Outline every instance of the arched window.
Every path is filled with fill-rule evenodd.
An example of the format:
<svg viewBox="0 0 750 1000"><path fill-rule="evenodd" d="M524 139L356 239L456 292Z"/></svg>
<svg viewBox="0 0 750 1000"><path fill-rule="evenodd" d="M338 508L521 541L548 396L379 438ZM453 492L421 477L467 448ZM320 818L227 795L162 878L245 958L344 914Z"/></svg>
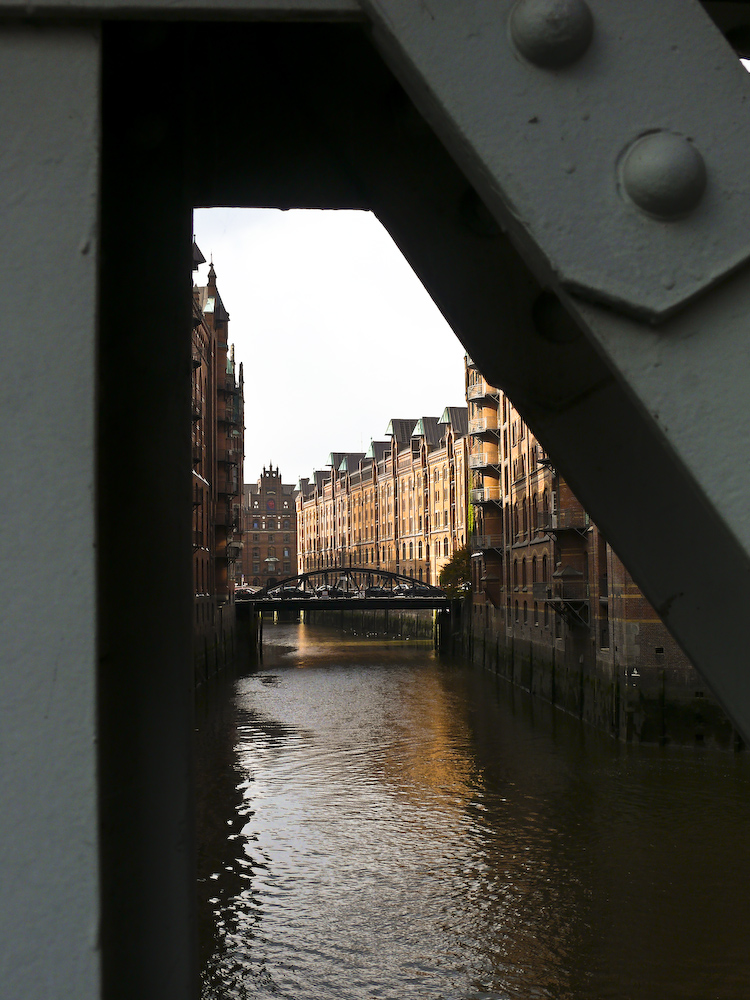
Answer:
<svg viewBox="0 0 750 1000"><path fill-rule="evenodd" d="M426 560L429 561L430 557L430 550L429 543L427 543L426 546Z"/></svg>
<svg viewBox="0 0 750 1000"><path fill-rule="evenodd" d="M423 555L423 545L421 539L418 543L418 558L421 562Z"/></svg>
<svg viewBox="0 0 750 1000"><path fill-rule="evenodd" d="M523 606L523 621L525 625L527 623L528 615L528 606L526 601L524 601Z"/></svg>
<svg viewBox="0 0 750 1000"><path fill-rule="evenodd" d="M519 602L515 601L514 605L515 621L518 622L519 620Z"/></svg>
<svg viewBox="0 0 750 1000"><path fill-rule="evenodd" d="M537 582L537 559L535 555L531 562L531 580L532 584Z"/></svg>
<svg viewBox="0 0 750 1000"><path fill-rule="evenodd" d="M521 576L522 586L525 588L527 585L527 569L526 558L524 557L521 564Z"/></svg>
<svg viewBox="0 0 750 1000"><path fill-rule="evenodd" d="M405 562L406 558L406 544L404 541L402 544L402 558Z"/></svg>
<svg viewBox="0 0 750 1000"><path fill-rule="evenodd" d="M366 548L364 551L364 563L367 564L368 562L368 551Z"/></svg>
<svg viewBox="0 0 750 1000"><path fill-rule="evenodd" d="M513 586L518 588L518 560L514 557L513 566Z"/></svg>
<svg viewBox="0 0 750 1000"><path fill-rule="evenodd" d="M413 542L409 541L409 560L413 560L414 553L414 549Z"/></svg>
<svg viewBox="0 0 750 1000"><path fill-rule="evenodd" d="M547 555L545 554L542 558L542 581L546 583L548 578L547 573L548 569L547 562Z"/></svg>
<svg viewBox="0 0 750 1000"><path fill-rule="evenodd" d="M449 553L449 542L446 536L443 541L443 551L444 557L448 557Z"/></svg>

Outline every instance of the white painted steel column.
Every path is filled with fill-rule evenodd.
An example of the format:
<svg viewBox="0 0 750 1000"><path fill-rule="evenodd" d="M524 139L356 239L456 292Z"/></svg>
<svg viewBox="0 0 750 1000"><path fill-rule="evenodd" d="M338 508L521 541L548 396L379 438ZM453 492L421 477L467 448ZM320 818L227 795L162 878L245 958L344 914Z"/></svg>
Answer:
<svg viewBox="0 0 750 1000"><path fill-rule="evenodd" d="M0 645L3 665L0 702L0 996L31 1000L57 998L92 1000L99 995L95 699L94 435L99 48L97 32L86 27L4 26L0 27L2 98L0 102L0 198L3 208L0 268L5 284L0 354L1 500Z"/></svg>

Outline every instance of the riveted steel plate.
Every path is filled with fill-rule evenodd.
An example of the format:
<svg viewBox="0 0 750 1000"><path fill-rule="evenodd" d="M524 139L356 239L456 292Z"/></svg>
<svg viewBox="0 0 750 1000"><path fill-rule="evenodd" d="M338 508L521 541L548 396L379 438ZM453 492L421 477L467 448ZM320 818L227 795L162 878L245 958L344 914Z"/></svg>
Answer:
<svg viewBox="0 0 750 1000"><path fill-rule="evenodd" d="M593 19L592 39L581 56L561 68L541 68L523 57L512 42L509 21L515 3L507 0L361 0L376 29L376 39L389 64L537 274L587 298L603 302L650 322L660 322L750 258L750 77L698 3L691 0L587 0ZM660 131L680 137L698 150L705 166L706 184L697 204L682 216L666 219L647 214L629 198L620 180L624 155L639 138Z"/></svg>

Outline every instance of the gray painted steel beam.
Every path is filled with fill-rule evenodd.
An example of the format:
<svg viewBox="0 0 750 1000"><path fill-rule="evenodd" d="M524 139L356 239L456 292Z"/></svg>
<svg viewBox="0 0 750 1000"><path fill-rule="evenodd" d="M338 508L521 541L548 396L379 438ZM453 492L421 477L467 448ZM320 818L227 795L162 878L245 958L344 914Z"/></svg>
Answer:
<svg viewBox="0 0 750 1000"><path fill-rule="evenodd" d="M463 303L442 263L430 260L428 284L453 313L479 317L475 324L455 323L489 380L506 388L643 588L747 738L750 734L750 682L742 623L750 597L750 477L739 448L748 438L747 374L749 329L745 229L746 168L735 173L737 144L746 144L749 81L731 50L697 4L626 5L594 3L591 42L570 63L550 68L521 55L510 21L513 5L398 4L395 0L366 0L365 5L378 27L377 39L390 65L471 181L516 251L497 270L520 275L522 261L551 295L524 309L513 278L479 294L485 307L494 306L498 329L508 321L515 330L494 330L480 303ZM667 203L681 176L657 150L655 192L658 201L661 170L667 178L665 202L641 208L623 181L622 158L632 141L655 131L679 137L683 148L701 148L706 182L675 208ZM574 336L578 325L609 377L586 379L586 368L594 363ZM569 356L545 386L541 383L553 357ZM412 245L411 260L426 259L411 233L401 240ZM663 75L679 53L680 71ZM550 0L548 7L563 9L576 5ZM519 371L519 356L530 359L526 372Z"/></svg>

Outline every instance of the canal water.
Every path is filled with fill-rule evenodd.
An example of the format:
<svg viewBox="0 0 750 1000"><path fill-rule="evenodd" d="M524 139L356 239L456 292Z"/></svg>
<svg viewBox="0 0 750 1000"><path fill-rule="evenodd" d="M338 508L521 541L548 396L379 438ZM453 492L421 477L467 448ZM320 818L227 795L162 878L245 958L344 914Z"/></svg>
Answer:
<svg viewBox="0 0 750 1000"><path fill-rule="evenodd" d="M746 1000L750 995L750 763L748 756L700 748L642 748L618 744L511 689L493 675L435 655L429 642L342 633L315 625L265 625L263 665L213 696L213 704L198 714L199 908L204 1000L283 997L292 1000L555 998L559 1000Z"/></svg>

